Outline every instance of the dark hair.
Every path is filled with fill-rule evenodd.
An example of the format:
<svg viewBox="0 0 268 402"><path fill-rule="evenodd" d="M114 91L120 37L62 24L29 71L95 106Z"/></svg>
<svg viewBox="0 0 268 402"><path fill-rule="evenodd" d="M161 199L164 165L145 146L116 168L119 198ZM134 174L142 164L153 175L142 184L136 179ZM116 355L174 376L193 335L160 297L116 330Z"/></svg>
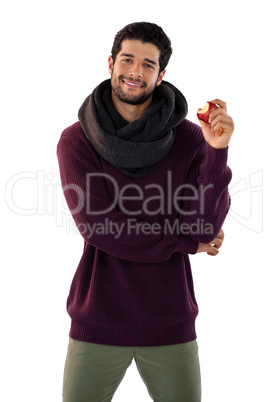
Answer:
<svg viewBox="0 0 268 402"><path fill-rule="evenodd" d="M139 40L145 43L151 43L155 45L160 51L159 63L160 67L160 72L164 70L167 65L172 53L171 41L167 36L161 27L153 23L143 22L138 22L129 24L122 29L116 34L112 48L112 57L114 62L118 53L121 49L121 45L122 41L126 39L135 40Z"/></svg>

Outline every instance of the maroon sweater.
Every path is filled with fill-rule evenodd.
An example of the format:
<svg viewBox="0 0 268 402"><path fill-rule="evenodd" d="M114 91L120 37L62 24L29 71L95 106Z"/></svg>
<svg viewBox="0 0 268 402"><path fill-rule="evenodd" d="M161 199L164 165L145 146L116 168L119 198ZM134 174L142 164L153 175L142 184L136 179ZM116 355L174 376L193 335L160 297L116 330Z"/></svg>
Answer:
<svg viewBox="0 0 268 402"><path fill-rule="evenodd" d="M70 337L77 340L102 344L124 346L159 346L187 342L196 339L195 320L198 313L198 307L195 297L190 263L188 254L196 254L199 242L207 243L213 240L219 232L227 214L230 203L228 185L231 179L231 172L227 164L228 147L224 149L215 149L206 143L199 126L185 119L178 127L175 142L167 155L153 166L146 177L133 179L123 174L114 166L99 156L85 136L79 121L64 130L58 143L57 152L64 195L75 222L84 240L84 250L72 282L66 308L71 318Z"/></svg>

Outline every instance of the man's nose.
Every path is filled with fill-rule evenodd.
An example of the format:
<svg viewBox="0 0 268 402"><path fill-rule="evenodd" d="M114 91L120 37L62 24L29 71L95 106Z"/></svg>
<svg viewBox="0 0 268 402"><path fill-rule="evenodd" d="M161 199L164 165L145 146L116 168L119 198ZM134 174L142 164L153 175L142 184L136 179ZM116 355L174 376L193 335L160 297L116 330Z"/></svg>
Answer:
<svg viewBox="0 0 268 402"><path fill-rule="evenodd" d="M134 64L136 65L132 65L129 72L129 75L133 77L133 78L138 77L142 77L143 75L143 73L142 66L138 64Z"/></svg>

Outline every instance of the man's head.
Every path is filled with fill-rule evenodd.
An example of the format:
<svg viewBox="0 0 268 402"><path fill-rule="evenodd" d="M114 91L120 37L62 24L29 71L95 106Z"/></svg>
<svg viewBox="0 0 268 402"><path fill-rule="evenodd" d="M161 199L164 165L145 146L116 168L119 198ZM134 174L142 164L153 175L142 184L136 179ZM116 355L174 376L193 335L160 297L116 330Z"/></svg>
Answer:
<svg viewBox="0 0 268 402"><path fill-rule="evenodd" d="M170 41L162 29L155 24L142 22L130 24L117 33L112 49L112 54L109 58L108 62L109 70L111 76L112 94L118 101L134 105L138 105L151 102L153 92L156 86L160 85L165 73L165 68L168 62L172 52Z"/></svg>
<svg viewBox="0 0 268 402"><path fill-rule="evenodd" d="M172 53L172 49L170 40L165 33L161 27L153 23L143 22L135 22L137 23L132 23L126 26L122 29L116 34L112 48L112 56L114 63L117 55L120 51L122 42L127 39L132 40L139 40L143 43L150 43L154 45L159 49L160 53L159 60L159 64L160 68L159 73L163 71L166 67L168 63Z"/></svg>

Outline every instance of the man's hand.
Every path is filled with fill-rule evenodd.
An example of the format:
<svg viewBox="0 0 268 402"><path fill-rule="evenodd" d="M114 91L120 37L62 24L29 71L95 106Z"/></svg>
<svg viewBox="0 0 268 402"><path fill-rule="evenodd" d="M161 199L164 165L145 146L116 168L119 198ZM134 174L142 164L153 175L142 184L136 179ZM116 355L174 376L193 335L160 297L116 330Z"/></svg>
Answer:
<svg viewBox="0 0 268 402"><path fill-rule="evenodd" d="M216 99L209 102L219 105L220 107L212 111L209 115L209 123L204 122L199 119L201 126L202 130L205 140L213 147L218 149L227 147L231 139L231 136L234 130L234 123L231 117L227 113L227 107L226 103L218 99ZM220 132L222 128L222 133Z"/></svg>
<svg viewBox="0 0 268 402"><path fill-rule="evenodd" d="M219 249L222 245L224 238L224 233L222 229L221 229L219 233L215 239L211 242L207 244L201 243L199 243L197 253L203 252L207 252L208 255L214 256L218 254L219 253Z"/></svg>

